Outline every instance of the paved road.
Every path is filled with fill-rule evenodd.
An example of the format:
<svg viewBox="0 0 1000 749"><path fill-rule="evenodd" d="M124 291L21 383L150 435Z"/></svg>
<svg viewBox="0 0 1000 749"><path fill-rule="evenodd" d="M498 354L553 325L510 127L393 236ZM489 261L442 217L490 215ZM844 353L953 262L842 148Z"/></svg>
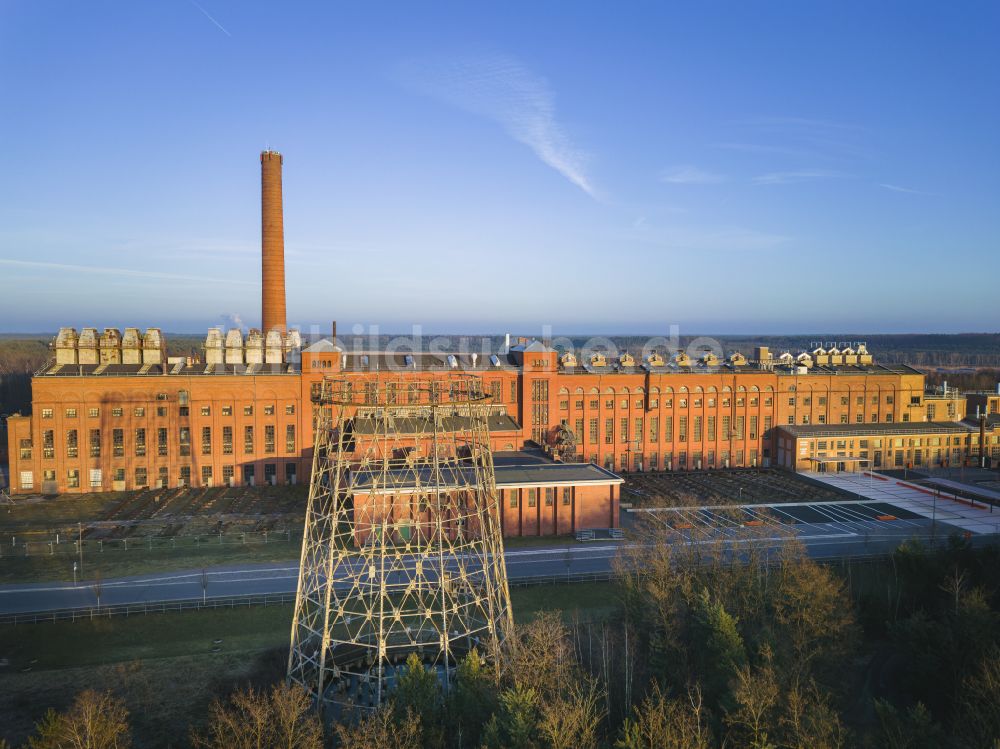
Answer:
<svg viewBox="0 0 1000 749"><path fill-rule="evenodd" d="M769 542L774 549L782 544L790 531L805 544L809 554L816 558L864 557L887 554L908 538L942 539L957 529L942 522L915 516L888 521L873 520L870 514L853 507L854 503L846 502L819 506L820 519L827 522L789 521ZM512 582L532 577L609 572L622 543L594 542L569 546L508 550L505 555L508 574ZM101 606L201 598L203 592L201 570L183 571L104 580L101 593ZM214 597L294 592L297 580L297 563L213 567L208 571L207 596ZM90 582L79 585L55 582L0 587L0 614L92 607L96 601L96 591ZM717 518L688 510L684 526L698 522L710 523L737 553L743 542L737 525L725 525ZM682 528L669 531L681 544L692 531ZM807 512L804 517L817 519ZM761 512L751 507L749 513Z"/></svg>

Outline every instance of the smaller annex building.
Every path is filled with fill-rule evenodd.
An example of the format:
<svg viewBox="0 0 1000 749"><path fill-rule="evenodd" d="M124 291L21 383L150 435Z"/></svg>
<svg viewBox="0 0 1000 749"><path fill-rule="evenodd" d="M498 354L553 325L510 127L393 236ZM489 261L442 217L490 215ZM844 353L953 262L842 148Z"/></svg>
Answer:
<svg viewBox="0 0 1000 749"><path fill-rule="evenodd" d="M798 471L827 472L888 469L974 465L984 457L987 465L1000 460L1000 419L983 420L966 419L961 421L892 423L886 424L790 425L778 427L778 466Z"/></svg>
<svg viewBox="0 0 1000 749"><path fill-rule="evenodd" d="M620 487L625 480L610 471L592 463L564 463L552 460L539 450L528 450L494 453L494 468L501 527L504 537L574 534L577 530L619 528ZM428 506L427 487L432 485L431 468L416 470L409 469L394 472L356 471L349 479L352 495L355 541L359 546L367 543L372 533L387 520L402 542L414 535L428 537L437 532L445 532L453 541L462 534L477 534L479 529L467 527L460 507L437 530ZM457 470L467 475L454 477L457 485L470 486L475 483L475 471L470 467ZM408 497L410 501L399 501L399 497Z"/></svg>

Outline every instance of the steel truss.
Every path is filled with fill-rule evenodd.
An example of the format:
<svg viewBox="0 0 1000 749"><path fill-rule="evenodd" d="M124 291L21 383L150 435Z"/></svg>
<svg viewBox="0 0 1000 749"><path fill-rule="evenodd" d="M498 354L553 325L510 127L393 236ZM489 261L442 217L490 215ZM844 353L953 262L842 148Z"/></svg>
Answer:
<svg viewBox="0 0 1000 749"><path fill-rule="evenodd" d="M414 380L386 374L324 381L314 387L315 445L288 664L288 681L304 686L321 709L373 708L391 691L406 657L416 652L426 666L436 669L446 689L459 659L474 648L498 667L494 655L512 623L498 502L486 414L490 404L477 376L458 374L439 380Z"/></svg>

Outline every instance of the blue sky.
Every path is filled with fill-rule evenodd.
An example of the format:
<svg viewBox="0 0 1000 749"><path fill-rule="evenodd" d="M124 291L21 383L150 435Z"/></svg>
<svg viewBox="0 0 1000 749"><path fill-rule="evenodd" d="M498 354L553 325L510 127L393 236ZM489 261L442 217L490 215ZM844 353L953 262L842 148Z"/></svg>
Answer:
<svg viewBox="0 0 1000 749"><path fill-rule="evenodd" d="M0 3L0 133L6 151L0 189L0 331L45 331L62 325L143 326L194 332L233 318L259 324L259 151L267 145L284 153L288 321L298 324L380 324L383 330L486 332L663 332L674 322L685 332L743 333L996 331L1000 326L995 290L1000 223L1000 6L995 3L844 2L554 3L268 3L178 0L155 2L8 2Z"/></svg>

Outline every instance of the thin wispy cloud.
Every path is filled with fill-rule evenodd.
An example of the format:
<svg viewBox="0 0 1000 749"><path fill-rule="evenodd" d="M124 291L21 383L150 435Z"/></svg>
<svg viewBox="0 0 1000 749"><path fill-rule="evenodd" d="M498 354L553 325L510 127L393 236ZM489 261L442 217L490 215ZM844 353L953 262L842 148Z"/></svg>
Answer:
<svg viewBox="0 0 1000 749"><path fill-rule="evenodd" d="M598 197L595 188L586 171L586 154L574 147L556 116L555 97L546 80L534 73L514 58L502 55L489 55L449 62L429 61L411 62L401 69L403 83L411 89L497 122L511 137L529 147L540 160L592 197Z"/></svg>
<svg viewBox="0 0 1000 749"><path fill-rule="evenodd" d="M757 143L731 142L719 142L711 145L715 148L754 154L799 157L809 157L817 155L815 151L807 149Z"/></svg>
<svg viewBox="0 0 1000 749"><path fill-rule="evenodd" d="M678 166L663 171L660 176L660 181L671 184L717 184L726 181L726 176L693 166Z"/></svg>
<svg viewBox="0 0 1000 749"><path fill-rule="evenodd" d="M235 285L252 285L253 282L223 277L210 277L167 273L156 271L145 271L113 267L82 265L41 261L31 261L11 259L0 259L0 265L19 268L69 272L74 274L79 273L149 279Z"/></svg>
<svg viewBox="0 0 1000 749"><path fill-rule="evenodd" d="M213 24L221 31L229 37L232 36L229 31L225 28L198 3L194 0L190 0L191 4L196 8Z"/></svg>
<svg viewBox="0 0 1000 749"><path fill-rule="evenodd" d="M887 183L877 183L878 186L890 191L901 193L919 195L934 195L934 193Z"/></svg>
<svg viewBox="0 0 1000 749"><path fill-rule="evenodd" d="M656 227L644 223L640 226L633 226L632 230L624 233L624 238L652 245L661 250L700 252L744 252L772 250L792 240L790 236L738 226L721 228L711 227L687 226Z"/></svg>
<svg viewBox="0 0 1000 749"><path fill-rule="evenodd" d="M785 129L794 128L812 131L820 130L837 131L859 131L865 129L859 125L826 119L791 116L757 116L745 118L742 123L756 127L763 128Z"/></svg>
<svg viewBox="0 0 1000 749"><path fill-rule="evenodd" d="M827 179L843 178L848 175L836 171L820 169L807 169L801 170L772 172L756 176L751 180L754 185L780 185Z"/></svg>

